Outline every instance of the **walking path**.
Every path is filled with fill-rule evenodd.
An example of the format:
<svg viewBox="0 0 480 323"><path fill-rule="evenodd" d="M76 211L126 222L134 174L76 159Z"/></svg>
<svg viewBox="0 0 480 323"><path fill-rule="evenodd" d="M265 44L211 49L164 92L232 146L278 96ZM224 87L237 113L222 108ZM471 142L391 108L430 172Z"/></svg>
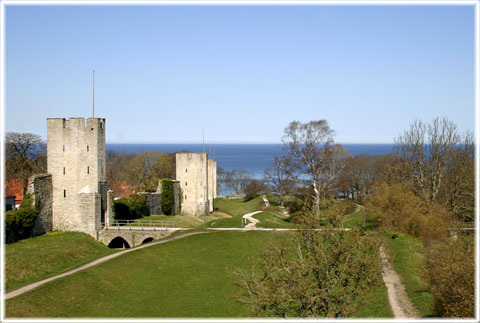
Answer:
<svg viewBox="0 0 480 323"><path fill-rule="evenodd" d="M85 269L92 267L96 265L110 260L120 256L124 254L145 248L179 239L198 234L209 233L207 232L191 232L184 234L169 238L159 241L150 243L133 248L124 250L104 257L99 258L91 262L66 272L48 278L22 287L13 291L6 293L4 299L7 300L14 297L21 295L34 289L40 286L56 279L68 276Z"/></svg>
<svg viewBox="0 0 480 323"><path fill-rule="evenodd" d="M270 204L268 200L265 195L263 195L261 196L264 202L265 202L265 206L268 207L270 207Z"/></svg>
<svg viewBox="0 0 480 323"><path fill-rule="evenodd" d="M249 221L250 223L247 224L244 228L245 230L249 230L256 229L256 224L260 222L258 219L254 218L253 219L253 215L263 212L264 211L256 211L244 215L241 217Z"/></svg>
<svg viewBox="0 0 480 323"><path fill-rule="evenodd" d="M388 259L383 246L380 246L379 250L383 268L382 273L383 279L387 288L389 302L391 306L393 314L395 319L399 318L404 319L413 318L419 318L419 314L409 299L406 292L403 284L401 283L400 278L393 268Z"/></svg>

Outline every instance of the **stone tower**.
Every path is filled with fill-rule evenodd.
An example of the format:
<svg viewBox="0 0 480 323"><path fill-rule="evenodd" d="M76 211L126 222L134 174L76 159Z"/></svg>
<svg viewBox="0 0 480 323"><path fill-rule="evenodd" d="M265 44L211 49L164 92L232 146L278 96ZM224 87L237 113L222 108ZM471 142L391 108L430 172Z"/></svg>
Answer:
<svg viewBox="0 0 480 323"><path fill-rule="evenodd" d="M176 178L183 192L183 202L181 208L181 213L190 215L199 216L205 214L205 205L208 200L209 212L213 212L213 200L216 196L216 162L208 158L208 153L176 153ZM207 179L208 181L208 189L207 186Z"/></svg>
<svg viewBox="0 0 480 323"><path fill-rule="evenodd" d="M52 197L52 226L54 230L83 232L94 236L97 230L101 229L105 214L106 204L106 159L105 136L105 119L99 118L72 118L68 119L56 118L47 118L47 168L52 177L53 192Z"/></svg>

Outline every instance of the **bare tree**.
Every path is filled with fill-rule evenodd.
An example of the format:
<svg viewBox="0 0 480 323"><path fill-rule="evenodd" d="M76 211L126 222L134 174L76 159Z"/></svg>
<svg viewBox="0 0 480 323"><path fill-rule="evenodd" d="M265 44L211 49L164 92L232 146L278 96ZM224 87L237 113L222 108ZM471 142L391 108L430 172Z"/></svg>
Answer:
<svg viewBox="0 0 480 323"><path fill-rule="evenodd" d="M297 177L297 181L312 188L314 192L314 196L315 213L318 215L320 211L320 205L323 186L325 166L329 157L329 148L333 141L334 130L331 130L326 120L318 120L305 123L301 123L297 121L293 121L285 128L282 140L284 144L284 148L292 158L292 167L300 176Z"/></svg>
<svg viewBox="0 0 480 323"><path fill-rule="evenodd" d="M274 161L271 167L267 168L264 173L265 182L269 184L273 189L273 191L279 195L280 205L283 207L284 197L289 191L293 190L293 182L292 177L294 176L291 167L291 162L289 156L285 156L281 158L275 157Z"/></svg>
<svg viewBox="0 0 480 323"><path fill-rule="evenodd" d="M7 179L17 178L21 179L23 187L23 194L27 193L28 179L33 173L42 173L46 172L46 145L40 136L30 133L24 133L8 132L6 135L6 167Z"/></svg>
<svg viewBox="0 0 480 323"><path fill-rule="evenodd" d="M408 165L409 169L410 180L412 181L415 194L423 196L432 203L436 200L448 162L460 140L456 125L447 119L435 118L431 125L426 125L420 120L415 120L409 129L395 140L395 153Z"/></svg>
<svg viewBox="0 0 480 323"><path fill-rule="evenodd" d="M228 171L224 173L225 179L224 178L225 184L225 186L234 190L236 195L238 195L244 190L246 185L251 178L252 178L250 174L246 171L242 169L233 169L232 171Z"/></svg>

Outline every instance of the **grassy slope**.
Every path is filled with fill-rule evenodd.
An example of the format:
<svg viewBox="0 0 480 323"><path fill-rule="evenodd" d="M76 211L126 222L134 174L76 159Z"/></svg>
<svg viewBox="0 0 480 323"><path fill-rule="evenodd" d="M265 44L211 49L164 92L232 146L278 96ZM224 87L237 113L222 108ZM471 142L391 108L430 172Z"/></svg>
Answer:
<svg viewBox="0 0 480 323"><path fill-rule="evenodd" d="M250 268L253 254L259 254L262 246L267 246L270 241L279 241L285 239L286 235L268 232L216 232L191 237L136 251L68 277L60 279L6 302L6 317L249 317L250 313L248 306L237 303L231 296L240 292L240 288L234 285L230 268ZM385 288L383 284L374 289L375 301L367 306L362 307L359 314L364 317L391 317Z"/></svg>
<svg viewBox="0 0 480 323"><path fill-rule="evenodd" d="M220 211L222 211L232 215L233 216L241 216L247 213L255 211L260 210L264 207L264 203L261 197L256 198L251 200L247 202L244 202L243 199L234 199L216 198L214 201L214 207Z"/></svg>
<svg viewBox="0 0 480 323"><path fill-rule="evenodd" d="M56 233L49 233L36 237L19 241L5 246L5 264L6 290L9 291L82 265L102 256L112 253L114 251L97 242L92 238L86 234L71 232L60 232Z"/></svg>
<svg viewBox="0 0 480 323"><path fill-rule="evenodd" d="M8 301L6 305L7 317L35 316L40 317L199 317L245 317L249 315L248 308L235 302L231 296L240 290L233 283L233 278L228 271L229 267L249 268L250 249L259 252L256 247L267 245L269 240L282 238L281 234L258 232L239 233L235 232L218 232L194 236L130 253L111 261L81 272L67 278L57 280L38 289Z"/></svg>
<svg viewBox="0 0 480 323"><path fill-rule="evenodd" d="M202 216L174 215L176 216L157 215L152 216L147 216L136 220L135 222L144 222L152 220L157 221L162 221L170 226L176 227L189 228L193 228L202 227L204 222L204 217ZM230 215L223 213L215 212L206 217L206 222L214 221L225 218L230 218ZM143 224L137 224L140 225L145 225ZM138 225L134 223L133 225Z"/></svg>
<svg viewBox="0 0 480 323"><path fill-rule="evenodd" d="M387 240L387 245L389 249L389 253L394 269L401 278L403 284L405 285L406 291L413 304L425 318L433 314L433 298L425 283L422 279L422 274L423 260L421 240L407 235L399 234L397 239L391 239L392 233L381 233Z"/></svg>
<svg viewBox="0 0 480 323"><path fill-rule="evenodd" d="M296 227L294 223L291 223L287 221L288 217L281 213L273 211L264 211L266 212L259 213L254 215L253 217L261 221L259 222L261 223L257 224L257 227L272 228L294 228Z"/></svg>

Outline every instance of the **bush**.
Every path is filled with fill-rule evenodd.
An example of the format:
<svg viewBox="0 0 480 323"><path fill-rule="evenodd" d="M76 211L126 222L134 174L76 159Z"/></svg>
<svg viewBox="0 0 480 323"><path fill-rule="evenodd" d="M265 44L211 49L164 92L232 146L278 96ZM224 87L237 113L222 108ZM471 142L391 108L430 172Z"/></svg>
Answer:
<svg viewBox="0 0 480 323"><path fill-rule="evenodd" d="M162 192L161 205L163 214L168 215L172 215L174 210L174 196L173 183L171 179L162 179Z"/></svg>
<svg viewBox="0 0 480 323"><path fill-rule="evenodd" d="M238 279L235 283L243 289L243 294L237 296L237 300L250 306L256 315L263 317L304 318L331 318L348 317L357 312L360 307L371 300L369 296L370 287L381 285L381 264L378 254L378 242L374 235L358 230L345 231L331 230L337 227L337 223L325 230L316 231L320 224L317 216L307 212L300 230L294 232L291 237L280 246L272 244L266 250L256 261L256 266L248 270L235 270ZM335 214L332 219L333 223L339 216Z"/></svg>
<svg viewBox="0 0 480 323"><path fill-rule="evenodd" d="M31 237L34 224L35 220L39 213L37 208L33 206L33 199L29 196L25 196L24 200L22 204L18 210L8 211L5 214L5 226L7 242L14 242L23 239Z"/></svg>
<svg viewBox="0 0 480 323"><path fill-rule="evenodd" d="M148 210L147 206L146 195L142 194L133 194L126 198L122 198L114 201L115 219L118 220L130 220L140 218L148 214Z"/></svg>
<svg viewBox="0 0 480 323"><path fill-rule="evenodd" d="M390 186L384 183L374 186L374 194L369 196L365 206L366 216L370 219L376 220L382 228L388 231L394 231L403 233L418 237L437 239L443 239L448 236L448 225L451 221L451 216L446 210L437 205L432 205L418 197L411 191L409 183L398 183Z"/></svg>
<svg viewBox="0 0 480 323"><path fill-rule="evenodd" d="M472 318L475 314L475 251L473 239L468 240L465 236L454 241L450 239L443 242L438 242L426 246L426 267L425 274L434 298L435 309L438 315L442 317L467 318Z"/></svg>
<svg viewBox="0 0 480 323"><path fill-rule="evenodd" d="M350 200L348 200L344 202L342 206L343 206L343 215L348 215L354 212L357 208L357 204L354 202Z"/></svg>

